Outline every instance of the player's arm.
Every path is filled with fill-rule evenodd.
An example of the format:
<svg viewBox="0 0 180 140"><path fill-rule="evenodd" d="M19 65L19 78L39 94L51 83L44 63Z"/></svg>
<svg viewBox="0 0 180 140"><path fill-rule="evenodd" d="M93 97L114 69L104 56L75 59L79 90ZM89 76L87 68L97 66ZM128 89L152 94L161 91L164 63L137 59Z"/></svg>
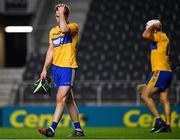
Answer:
<svg viewBox="0 0 180 140"><path fill-rule="evenodd" d="M153 41L154 41L154 25L150 26L149 28L145 29L142 35L142 37L148 40Z"/></svg>
<svg viewBox="0 0 180 140"><path fill-rule="evenodd" d="M45 79L47 74L48 67L51 63L53 58L53 46L51 45L49 45L49 47L47 51L44 64L40 77L41 79Z"/></svg>
<svg viewBox="0 0 180 140"><path fill-rule="evenodd" d="M67 16L66 18L64 14L65 10L65 6L67 5L62 4L61 5L58 10L59 14L59 19L60 17L59 23L59 27L60 25L61 32L65 34L66 33L74 34L78 33L78 25L76 24L68 24L66 20Z"/></svg>
<svg viewBox="0 0 180 140"><path fill-rule="evenodd" d="M66 18L64 14L65 10L65 5L63 4L62 3L58 9L59 15L59 20L60 18L59 23L59 25L62 33L64 33L64 34L69 32L70 31L68 25L67 21L66 20L67 16Z"/></svg>

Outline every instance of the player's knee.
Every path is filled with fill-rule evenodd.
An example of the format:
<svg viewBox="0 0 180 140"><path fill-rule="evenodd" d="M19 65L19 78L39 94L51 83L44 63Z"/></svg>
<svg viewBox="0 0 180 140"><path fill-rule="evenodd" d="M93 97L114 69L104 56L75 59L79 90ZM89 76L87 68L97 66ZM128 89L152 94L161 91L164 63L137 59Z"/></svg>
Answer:
<svg viewBox="0 0 180 140"><path fill-rule="evenodd" d="M56 101L57 103L61 103L66 102L66 97L56 97Z"/></svg>
<svg viewBox="0 0 180 140"><path fill-rule="evenodd" d="M169 102L169 99L166 97L160 97L160 102L164 104Z"/></svg>
<svg viewBox="0 0 180 140"><path fill-rule="evenodd" d="M140 92L140 95L143 91L146 85L144 84L140 84L138 85L137 85L136 89L139 94Z"/></svg>
<svg viewBox="0 0 180 140"><path fill-rule="evenodd" d="M66 103L66 104L70 104L73 103L73 99L71 98L67 98Z"/></svg>
<svg viewBox="0 0 180 140"><path fill-rule="evenodd" d="M141 96L140 96L142 100L147 100L149 98L147 94L144 92L142 92Z"/></svg>
<svg viewBox="0 0 180 140"><path fill-rule="evenodd" d="M142 96L140 96L143 101L146 97L143 92L141 95Z"/></svg>
<svg viewBox="0 0 180 140"><path fill-rule="evenodd" d="M63 102L63 99L59 98L56 98L56 102L59 103Z"/></svg>

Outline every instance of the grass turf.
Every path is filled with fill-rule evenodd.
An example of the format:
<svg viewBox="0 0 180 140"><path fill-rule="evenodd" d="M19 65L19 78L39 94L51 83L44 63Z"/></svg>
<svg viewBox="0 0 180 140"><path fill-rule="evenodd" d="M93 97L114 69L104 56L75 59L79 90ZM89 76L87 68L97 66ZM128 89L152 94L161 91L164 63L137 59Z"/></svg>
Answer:
<svg viewBox="0 0 180 140"><path fill-rule="evenodd" d="M110 127L87 127L89 128L84 128L85 136L83 139L180 139L180 128L174 128L172 132L170 133L150 133L149 134L148 129L138 128L130 128ZM13 128L0 128L0 139L42 139L47 138L41 135L40 135L37 129L24 128L23 129ZM72 129L70 128L58 128L54 137L52 138L55 139L68 139L68 135L71 133Z"/></svg>

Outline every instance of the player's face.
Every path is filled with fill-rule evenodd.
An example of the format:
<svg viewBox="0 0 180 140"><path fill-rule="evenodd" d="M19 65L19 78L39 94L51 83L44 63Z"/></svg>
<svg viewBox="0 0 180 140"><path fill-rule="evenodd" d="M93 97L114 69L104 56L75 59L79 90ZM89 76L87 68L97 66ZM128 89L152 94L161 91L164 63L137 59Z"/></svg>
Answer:
<svg viewBox="0 0 180 140"><path fill-rule="evenodd" d="M57 23L61 22L60 21L60 15L58 11L56 11L55 16ZM69 17L65 16L65 19L67 23L69 19Z"/></svg>

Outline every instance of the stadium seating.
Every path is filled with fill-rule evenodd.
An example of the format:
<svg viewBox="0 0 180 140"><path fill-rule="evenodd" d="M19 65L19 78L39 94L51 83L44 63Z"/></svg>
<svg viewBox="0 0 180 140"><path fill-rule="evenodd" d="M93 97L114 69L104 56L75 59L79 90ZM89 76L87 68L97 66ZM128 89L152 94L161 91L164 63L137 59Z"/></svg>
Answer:
<svg viewBox="0 0 180 140"><path fill-rule="evenodd" d="M180 19L178 15L180 11L180 2L176 0L156 0L156 2L152 2L151 0L92 0L86 19L79 43L78 50L79 69L77 75L76 82L76 86L74 90L76 99L82 104L97 103L98 97L98 89L100 86L100 104L107 103L121 103L123 102L136 103L137 99L136 90L136 85L145 82L147 74L150 70L149 63L149 59L150 43L142 39L141 35L144 29L145 23L152 18L157 18L161 20L163 25L163 30L167 33L171 40L171 46L173 49L172 55L173 65L180 61L180 54L176 53L180 51L180 39ZM38 51L32 54L27 64L24 76L24 81L34 81L39 76L43 62L44 52ZM176 101L178 105L180 99L178 99L180 92L178 92L179 86L180 74L177 70L174 75L174 80L171 97L172 101Z"/></svg>

